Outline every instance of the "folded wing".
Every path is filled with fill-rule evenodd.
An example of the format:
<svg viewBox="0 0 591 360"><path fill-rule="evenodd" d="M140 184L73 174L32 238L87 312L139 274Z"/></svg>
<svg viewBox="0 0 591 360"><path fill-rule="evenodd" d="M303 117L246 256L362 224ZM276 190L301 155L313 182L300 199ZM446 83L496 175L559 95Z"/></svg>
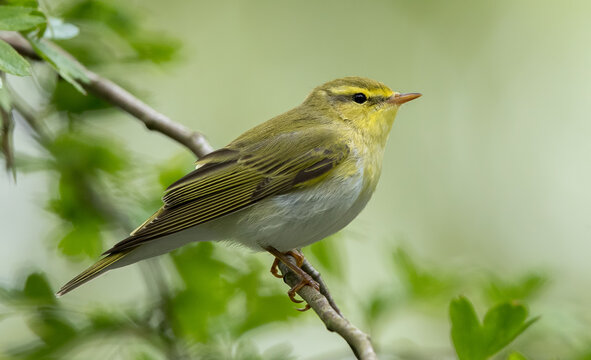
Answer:
<svg viewBox="0 0 591 360"><path fill-rule="evenodd" d="M315 129L314 133L300 131L277 135L269 139L246 146L239 143L233 143L208 155L197 162L198 168L171 185L163 196L164 206L128 237L104 253L113 254L125 251L140 245L145 242L164 236L210 221L252 205L269 196L295 191L300 188L312 185L327 175L349 155L349 147L335 138L331 131Z"/></svg>

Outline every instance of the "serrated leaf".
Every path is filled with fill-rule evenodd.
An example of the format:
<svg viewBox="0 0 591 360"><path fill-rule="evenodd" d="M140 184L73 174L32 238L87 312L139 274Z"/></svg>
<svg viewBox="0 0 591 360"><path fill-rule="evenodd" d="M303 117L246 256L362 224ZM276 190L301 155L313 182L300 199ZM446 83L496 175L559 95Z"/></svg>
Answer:
<svg viewBox="0 0 591 360"><path fill-rule="evenodd" d="M31 71L30 64L10 45L3 40L0 40L0 71L4 71L4 72L19 76L25 76L30 75Z"/></svg>
<svg viewBox="0 0 591 360"><path fill-rule="evenodd" d="M39 11L34 8L17 6L12 6L0 5L0 30L15 31L22 31L30 29L43 24L46 22L45 16Z"/></svg>
<svg viewBox="0 0 591 360"><path fill-rule="evenodd" d="M59 73L62 78L71 84L82 93L87 94L80 83L87 83L89 80L85 73L84 68L78 63L60 51L53 45L43 39L39 40L29 37L28 40L37 53L53 67Z"/></svg>

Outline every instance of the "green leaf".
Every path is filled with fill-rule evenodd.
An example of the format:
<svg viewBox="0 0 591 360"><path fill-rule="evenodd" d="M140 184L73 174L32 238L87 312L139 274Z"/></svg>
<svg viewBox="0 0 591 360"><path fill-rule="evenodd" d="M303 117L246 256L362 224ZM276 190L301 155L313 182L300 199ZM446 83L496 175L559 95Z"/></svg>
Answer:
<svg viewBox="0 0 591 360"><path fill-rule="evenodd" d="M4 0L4 2L10 5L25 7L32 8L38 8L39 5L37 0Z"/></svg>
<svg viewBox="0 0 591 360"><path fill-rule="evenodd" d="M483 334L487 341L487 352L490 356L496 353L506 346L538 319L537 317L527 321L528 311L524 306L514 302L506 302L498 305L490 309L484 317L483 326Z"/></svg>
<svg viewBox="0 0 591 360"><path fill-rule="evenodd" d="M59 243L58 247L64 255L69 256L77 257L81 255L84 255L90 258L95 258L102 252L102 238L99 229L93 226L77 226L64 236Z"/></svg>
<svg viewBox="0 0 591 360"><path fill-rule="evenodd" d="M22 31L34 28L35 27L44 24L46 21L44 14L34 8L27 7L13 6L0 5L0 30L15 31Z"/></svg>
<svg viewBox="0 0 591 360"><path fill-rule="evenodd" d="M140 60L148 60L158 64L168 62L174 59L177 54L178 50L181 46L180 42L170 38L163 37L159 34L154 34L150 35L146 35L134 37L127 39L130 45L133 47L137 54L137 58Z"/></svg>
<svg viewBox="0 0 591 360"><path fill-rule="evenodd" d="M398 275L405 286L408 293L412 298L421 299L432 300L434 296L440 296L449 293L458 282L440 271L432 270L426 270L420 266L417 261L413 260L409 254L404 249L400 248L393 253L393 261Z"/></svg>
<svg viewBox="0 0 591 360"><path fill-rule="evenodd" d="M54 304L56 300L54 293L45 274L36 272L29 275L26 280L24 285L23 294L27 300L40 304Z"/></svg>
<svg viewBox="0 0 591 360"><path fill-rule="evenodd" d="M0 40L0 71L19 76L26 76L31 74L31 68L29 63L10 45L3 40Z"/></svg>
<svg viewBox="0 0 591 360"><path fill-rule="evenodd" d="M478 319L475 311L471 303L465 297L461 297L452 301L450 305L450 316L452 325L451 334L452 340L458 356L460 360L481 360L486 359L483 349L481 330L481 326Z"/></svg>
<svg viewBox="0 0 591 360"><path fill-rule="evenodd" d="M55 347L75 339L78 333L74 327L56 311L41 311L28 321L28 325L31 330L48 345Z"/></svg>
<svg viewBox="0 0 591 360"><path fill-rule="evenodd" d="M234 289L230 288L222 275L228 272L228 266L223 262L216 259L212 256L214 250L212 244L208 242L203 242L197 244L187 245L173 252L172 259L185 288L176 294L171 301L173 324L176 332L197 340L202 341L209 336L209 327L212 317L226 313L229 300ZM199 306L194 305L198 302Z"/></svg>
<svg viewBox="0 0 591 360"><path fill-rule="evenodd" d="M52 102L58 111L67 111L71 113L80 114L88 111L108 109L108 108L112 108L112 105L106 101L97 97L90 93L86 95L81 93L68 83L61 81L63 82L58 82L52 96Z"/></svg>
<svg viewBox="0 0 591 360"><path fill-rule="evenodd" d="M510 282L499 279L493 278L485 289L485 295L492 303L496 303L514 300L525 300L530 298L539 293L547 282L547 279L544 275L532 273L525 276L515 282Z"/></svg>
<svg viewBox="0 0 591 360"><path fill-rule="evenodd" d="M537 318L527 320L527 309L522 305L508 302L500 304L491 308L484 317L483 324L480 324L473 306L467 298L460 297L450 302L451 336L456 352L460 360L485 360L505 347L537 320Z"/></svg>
<svg viewBox="0 0 591 360"><path fill-rule="evenodd" d="M37 40L30 36L28 37L29 41L32 46L39 55L50 64L51 64L64 80L66 80L82 93L87 94L80 83L88 83L89 80L85 73L85 69L77 62L59 50L52 44L44 40Z"/></svg>

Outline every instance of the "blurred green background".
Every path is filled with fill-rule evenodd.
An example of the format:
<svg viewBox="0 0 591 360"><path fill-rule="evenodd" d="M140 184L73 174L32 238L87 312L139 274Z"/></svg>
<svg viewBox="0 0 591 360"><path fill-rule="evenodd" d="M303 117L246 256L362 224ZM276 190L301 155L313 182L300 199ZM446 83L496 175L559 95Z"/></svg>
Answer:
<svg viewBox="0 0 591 360"><path fill-rule="evenodd" d="M390 137L378 191L363 213L352 224L312 254L348 318L370 333L387 358L436 359L453 358L447 314L449 299L462 293L472 297L481 316L487 306L508 297L527 301L531 313L542 318L511 346L531 359L584 358L591 355L591 276L591 215L591 123L587 114L591 84L589 35L591 4L587 1L546 2L532 1L293 1L141 1L109 3L121 17L120 28L104 26L114 18L71 15L79 2L42 1L50 14L70 20L80 28L80 36L60 43L92 69L116 81L171 118L205 134L214 147L223 146L245 130L300 103L313 87L340 76L365 76L379 80L398 91L423 93L423 97L400 110ZM212 339L231 342L238 338L268 355L284 345L295 358L312 359L344 358L350 354L342 339L326 331L314 314L294 312L281 283L266 272L272 258L216 244L212 249L192 248L172 258L162 258L165 283L183 287L182 274L214 283L214 289L187 295L184 305L215 313L207 324ZM66 230L47 200L64 198L55 172L18 173L16 185L10 176L0 177L0 225L3 231L0 252L0 283L17 288L31 270L46 271L53 290L91 263L100 248L113 244L124 233L101 228L97 242L71 257L59 256ZM84 123L85 130L126 153L111 188L122 212L141 203L146 208L128 213L134 226L158 206L159 188L191 168L193 159L183 148L118 111L84 109L83 113L72 112L67 121ZM138 302L139 308L150 305L139 264L109 273L58 301L76 312L99 311L118 313ZM230 289L240 283L239 274L248 275L252 286L264 288L271 314L251 327L246 320L230 332L225 309L214 309L208 294L220 290L220 296L236 296ZM22 343L34 336L21 315L5 317L0 323L0 349ZM122 340L101 339L90 344L95 357L132 358ZM16 152L31 157L44 153L17 120L14 140ZM214 258L207 274L191 275L191 258ZM134 30L144 38L126 39L120 34ZM88 348L67 356L87 359ZM13 78L14 87L26 88L32 84ZM127 181L135 190L132 197L122 191ZM102 14L99 8L88 7L86 16ZM71 106L78 99L65 97L61 106ZM156 356L138 344L140 356ZM129 14L140 29L123 26L133 23L122 14ZM244 297L252 307L258 294ZM233 271L233 267L247 268L250 272Z"/></svg>

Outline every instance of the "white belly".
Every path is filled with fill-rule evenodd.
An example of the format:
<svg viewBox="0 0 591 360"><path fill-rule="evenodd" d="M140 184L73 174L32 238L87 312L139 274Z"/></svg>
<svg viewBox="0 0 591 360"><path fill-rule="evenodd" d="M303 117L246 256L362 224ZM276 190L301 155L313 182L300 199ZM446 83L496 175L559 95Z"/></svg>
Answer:
<svg viewBox="0 0 591 360"><path fill-rule="evenodd" d="M311 188L271 197L263 200L251 207L232 215L236 217L236 227L234 231L234 240L246 246L259 251L271 246L282 252L305 246L320 240L340 230L353 220L365 206L370 197L369 192L363 192L363 173L361 172L345 178L337 178L330 176Z"/></svg>

